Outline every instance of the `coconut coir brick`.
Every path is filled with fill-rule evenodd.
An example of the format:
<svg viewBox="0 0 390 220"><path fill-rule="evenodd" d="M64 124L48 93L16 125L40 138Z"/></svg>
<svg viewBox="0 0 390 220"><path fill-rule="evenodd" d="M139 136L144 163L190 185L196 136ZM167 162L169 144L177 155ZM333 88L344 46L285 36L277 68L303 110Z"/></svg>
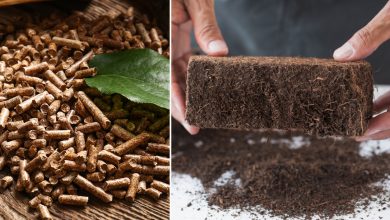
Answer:
<svg viewBox="0 0 390 220"><path fill-rule="evenodd" d="M301 129L310 134L355 136L363 133L372 114L373 83L372 70L370 64L364 61L352 62L337 62L331 59L279 57L217 57L195 56L190 59L187 82L187 106L186 119L190 124L205 128L229 128L252 129L267 128L290 129Z"/></svg>
<svg viewBox="0 0 390 220"><path fill-rule="evenodd" d="M291 141L295 134L289 133L284 134L269 132L265 133L242 131L203 129L198 136L190 136L174 125L173 131L176 135L173 141L173 162L172 169L176 172L185 173L200 179L206 189L217 188L207 198L210 205L216 205L222 209L231 208L236 208L252 210L259 205L272 215L283 217L298 217L318 215L324 219L335 215L352 214L357 210L358 202L362 203L363 210L370 208L366 205L377 196L382 199L377 200L381 204L380 208L385 208L389 201L388 195L380 196L386 191L381 187L372 184L383 179L390 173L390 154L384 154L365 157L359 154L360 148L358 143L350 139L337 140L332 138L325 138L305 137L305 144L299 148L292 148L288 141ZM215 187L214 183L224 173L229 170L234 171L233 178L225 185ZM236 179L241 179L241 186L236 186ZM254 210L263 214L264 209Z"/></svg>

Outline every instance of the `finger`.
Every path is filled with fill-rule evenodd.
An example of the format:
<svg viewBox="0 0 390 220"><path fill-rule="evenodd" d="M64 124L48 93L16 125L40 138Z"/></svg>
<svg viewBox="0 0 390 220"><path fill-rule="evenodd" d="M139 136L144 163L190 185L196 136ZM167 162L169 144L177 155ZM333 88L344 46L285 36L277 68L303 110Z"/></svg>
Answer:
<svg viewBox="0 0 390 220"><path fill-rule="evenodd" d="M380 12L365 26L357 32L342 46L336 50L335 50L333 55L334 59L341 61L350 61L363 59L369 55L379 47L382 43L390 38L390 2L388 2Z"/></svg>
<svg viewBox="0 0 390 220"><path fill-rule="evenodd" d="M172 40L172 56L171 54L172 60L175 60L181 58L184 54L192 52L191 51L191 36L190 38L191 30L191 21L189 21L178 25L174 24L172 26L172 32L171 36Z"/></svg>
<svg viewBox="0 0 390 220"><path fill-rule="evenodd" d="M372 119L370 121L367 129L365 133L364 132L364 136L370 136L376 133L390 129L390 112L385 112L381 114L380 114Z"/></svg>
<svg viewBox="0 0 390 220"><path fill-rule="evenodd" d="M182 0L173 0L171 4L171 12L172 10L171 16L171 20L173 24L180 24L186 22L190 20L190 18L184 4Z"/></svg>
<svg viewBox="0 0 390 220"><path fill-rule="evenodd" d="M177 85L179 85L181 90L184 91L186 90L186 72L184 72L187 65L187 63L181 59L180 60L174 61L172 67L172 83L177 83Z"/></svg>
<svg viewBox="0 0 390 220"><path fill-rule="evenodd" d="M184 127L189 133L193 135L198 133L199 132L199 128L189 125L187 121L185 121L185 114L184 93L181 89L178 83L173 82L171 86L172 96L171 94L172 104L171 108L172 110L172 114L175 119L184 126Z"/></svg>
<svg viewBox="0 0 390 220"><path fill-rule="evenodd" d="M219 28L217 22L214 11L214 0L184 0L188 12L192 20L194 28L195 37L197 42L202 50L209 55L218 56L228 55L228 48L223 38Z"/></svg>
<svg viewBox="0 0 390 220"><path fill-rule="evenodd" d="M199 132L199 128L189 125L188 122L183 119L184 120L180 120L180 116L176 114L178 112L176 108L176 107L173 106L172 109L172 115L191 135L195 135Z"/></svg>
<svg viewBox="0 0 390 220"><path fill-rule="evenodd" d="M183 54L179 59L173 60L172 61L172 67L171 65L172 73L172 82L177 83L179 84L182 91L184 91L186 90L186 86L187 68L189 59L191 55L191 53L190 52Z"/></svg>
<svg viewBox="0 0 390 220"><path fill-rule="evenodd" d="M386 130L378 132L368 136L364 136L355 138L355 140L360 142L370 140L381 140L385 139L390 138L390 129L388 130Z"/></svg>
<svg viewBox="0 0 390 220"><path fill-rule="evenodd" d="M378 97L375 101L374 99L373 107L373 111L376 113L378 113L386 109L390 106L390 91L387 91L387 92Z"/></svg>

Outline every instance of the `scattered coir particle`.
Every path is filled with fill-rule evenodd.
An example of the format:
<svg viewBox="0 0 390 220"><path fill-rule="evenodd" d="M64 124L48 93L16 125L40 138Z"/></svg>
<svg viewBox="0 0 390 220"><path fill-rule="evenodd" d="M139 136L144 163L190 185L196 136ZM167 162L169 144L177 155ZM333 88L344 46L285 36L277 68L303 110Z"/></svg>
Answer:
<svg viewBox="0 0 390 220"><path fill-rule="evenodd" d="M336 215L351 214L355 212L356 208L361 207L366 211L370 202L375 200L385 207L389 201L383 196L384 188L372 184L385 179L390 170L390 154L374 155L370 157L362 157L359 153L360 148L358 143L350 139L344 139L304 137L310 143L298 148L290 148L287 139L291 141L294 134L290 133L256 132L228 130L214 130L208 129L202 130L198 136L191 136L175 125L173 131L177 135L173 140L173 154L178 156L173 157L173 168L175 172L186 173L201 180L206 190L216 188L215 193L211 193L207 198L209 205L215 205L223 209L238 208L259 213L265 209L267 213L282 217L309 217L316 215L326 218ZM225 185L219 186L214 184L226 171L233 171L233 176ZM198 148L193 145L200 140L205 144ZM240 179L241 184L237 184L236 179ZM255 209L258 205L261 209Z"/></svg>

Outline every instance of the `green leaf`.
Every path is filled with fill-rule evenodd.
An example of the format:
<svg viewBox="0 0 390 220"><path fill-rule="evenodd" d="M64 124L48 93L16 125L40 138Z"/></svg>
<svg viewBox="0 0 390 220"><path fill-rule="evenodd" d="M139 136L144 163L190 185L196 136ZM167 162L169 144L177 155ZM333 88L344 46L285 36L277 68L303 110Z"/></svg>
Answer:
<svg viewBox="0 0 390 220"><path fill-rule="evenodd" d="M91 78L87 78L85 79L88 86L97 88L101 92L108 94L118 93L126 97L132 101L142 103L152 103L164 108L169 109L169 81L170 77L169 66L169 60L151 49L132 49L113 53L96 55L89 63L91 67L97 67L97 75Z"/></svg>

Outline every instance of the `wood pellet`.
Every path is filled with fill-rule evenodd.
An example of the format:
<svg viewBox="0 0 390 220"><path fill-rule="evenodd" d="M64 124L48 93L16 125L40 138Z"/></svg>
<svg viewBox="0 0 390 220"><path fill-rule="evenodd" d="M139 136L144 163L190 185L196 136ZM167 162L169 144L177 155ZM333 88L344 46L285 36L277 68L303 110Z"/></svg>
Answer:
<svg viewBox="0 0 390 220"><path fill-rule="evenodd" d="M37 211L42 219L52 219L49 209L55 202L67 206L87 206L91 196L105 203L109 203L116 199L132 202L141 194L156 200L169 194L169 111L153 105L136 103L130 101L118 94L106 95L93 88L88 88L83 79L97 75L99 71L87 64L96 54L109 53L119 50L137 48L151 48L169 59L169 46L160 29L143 16L136 17L131 9L128 14L122 14L114 17L106 16L91 20L80 13L75 13L63 19L58 16L37 17L26 23L16 19L7 26L6 32L0 29L0 127L2 131L0 135L0 171L9 168L10 173L0 179L0 188L20 191L29 197L28 206ZM22 15L30 19L31 15ZM80 191L87 192L81 195Z"/></svg>

